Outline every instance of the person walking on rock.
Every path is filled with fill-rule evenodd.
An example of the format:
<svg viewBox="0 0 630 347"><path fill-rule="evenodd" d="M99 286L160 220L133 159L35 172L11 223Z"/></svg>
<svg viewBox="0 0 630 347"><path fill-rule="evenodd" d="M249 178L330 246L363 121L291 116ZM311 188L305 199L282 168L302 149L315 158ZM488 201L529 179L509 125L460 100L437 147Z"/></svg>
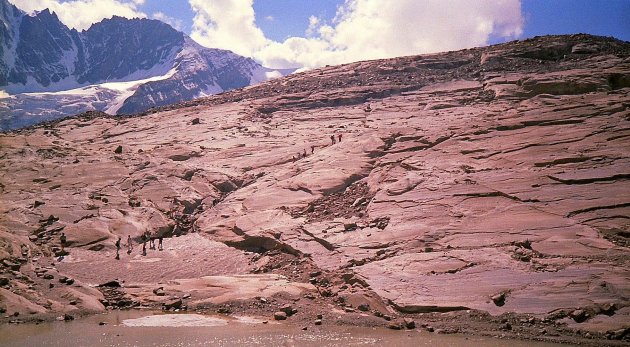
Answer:
<svg viewBox="0 0 630 347"><path fill-rule="evenodd" d="M118 238L115 244L116 248L116 255L115 259L118 260L120 259L119 252L121 248L121 237L118 237Z"/></svg>
<svg viewBox="0 0 630 347"><path fill-rule="evenodd" d="M161 234L158 238L158 250L161 251L163 250L163 237Z"/></svg>
<svg viewBox="0 0 630 347"><path fill-rule="evenodd" d="M315 147L313 144L311 147L311 154L315 153L314 152Z"/></svg>
<svg viewBox="0 0 630 347"><path fill-rule="evenodd" d="M342 134L340 134L342 133L338 134L338 142L340 143L342 140Z"/></svg>
<svg viewBox="0 0 630 347"><path fill-rule="evenodd" d="M153 250L155 250L155 238L153 234L151 234L153 233L149 234L149 248Z"/></svg>
<svg viewBox="0 0 630 347"><path fill-rule="evenodd" d="M65 252L65 247L67 239L65 233L62 232L60 236L60 241L62 254L63 253Z"/></svg>
<svg viewBox="0 0 630 347"><path fill-rule="evenodd" d="M333 146L336 142L334 134L330 136L332 144Z"/></svg>
<svg viewBox="0 0 630 347"><path fill-rule="evenodd" d="M146 231L141 235L142 243L143 243L142 254L144 256L146 256L146 245L148 238L148 231Z"/></svg>
<svg viewBox="0 0 630 347"><path fill-rule="evenodd" d="M307 156L306 149L304 149L303 153L303 157L306 158Z"/></svg>
<svg viewBox="0 0 630 347"><path fill-rule="evenodd" d="M127 254L131 254L131 253L133 249L132 240L130 235L128 235L127 241L127 245L128 251L127 249Z"/></svg>

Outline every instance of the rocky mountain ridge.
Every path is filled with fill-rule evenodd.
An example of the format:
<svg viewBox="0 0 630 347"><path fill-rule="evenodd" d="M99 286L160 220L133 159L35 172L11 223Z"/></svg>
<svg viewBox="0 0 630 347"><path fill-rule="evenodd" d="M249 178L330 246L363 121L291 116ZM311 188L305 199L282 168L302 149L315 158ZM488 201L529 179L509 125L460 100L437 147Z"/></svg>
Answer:
<svg viewBox="0 0 630 347"><path fill-rule="evenodd" d="M151 108L250 85L266 80L272 76L280 76L282 72L266 69L251 59L239 56L229 51L203 48L184 34L157 20L114 17L95 24L82 32L66 27L55 14L45 10L29 16L5 0L0 0L0 12L2 41L0 45L0 87L11 96L0 103L0 128L6 130L91 110L103 111L111 114L140 112Z"/></svg>
<svg viewBox="0 0 630 347"><path fill-rule="evenodd" d="M254 86L121 118L103 117L93 114L0 135L1 185L0 257L3 261L0 309L20 314L5 321L62 312L69 314L135 305L269 317L280 317L315 330L319 324L364 324L450 333L454 332L605 346L627 344L630 334L629 209L630 43L586 35L541 37L461 51L346 64L291 75ZM148 249L145 256L137 243L145 230L164 237L164 251ZM132 236L135 248L116 259L115 239ZM48 285L62 278L72 278L71 285ZM68 237L64 251L60 246L61 231Z"/></svg>

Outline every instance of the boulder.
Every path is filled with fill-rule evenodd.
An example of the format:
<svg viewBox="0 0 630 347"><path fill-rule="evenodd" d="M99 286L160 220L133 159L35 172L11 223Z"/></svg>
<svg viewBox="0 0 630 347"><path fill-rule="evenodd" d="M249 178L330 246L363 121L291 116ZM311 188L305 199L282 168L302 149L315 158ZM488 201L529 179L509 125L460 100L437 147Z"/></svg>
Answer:
<svg viewBox="0 0 630 347"><path fill-rule="evenodd" d="M394 330L399 330L403 329L405 325L403 321L398 319L394 320L393 320L388 323L387 328Z"/></svg>
<svg viewBox="0 0 630 347"><path fill-rule="evenodd" d="M280 309L280 311L284 312L289 316L293 315L293 314L297 313L297 310L290 305L289 304L282 306Z"/></svg>
<svg viewBox="0 0 630 347"><path fill-rule="evenodd" d="M505 303L505 297L506 299L505 293L500 293L491 297L492 300L496 306L503 306Z"/></svg>
<svg viewBox="0 0 630 347"><path fill-rule="evenodd" d="M122 287L121 283L117 280L113 280L109 281L99 285L96 286L98 287L106 287L115 288Z"/></svg>
<svg viewBox="0 0 630 347"><path fill-rule="evenodd" d="M581 309L577 309L577 310L572 311L569 315L575 322L580 323L584 321L588 318L588 314L585 310Z"/></svg>
<svg viewBox="0 0 630 347"><path fill-rule="evenodd" d="M274 313L274 319L277 320L285 320L287 319L287 315L286 313L282 311L279 311Z"/></svg>
<svg viewBox="0 0 630 347"><path fill-rule="evenodd" d="M162 306L163 310L178 309L180 309L182 305L182 300L178 298L176 299L170 300L163 303Z"/></svg>
<svg viewBox="0 0 630 347"><path fill-rule="evenodd" d="M3 262L4 266L5 266L14 271L19 271L21 266L21 264L12 261L8 259L4 259Z"/></svg>

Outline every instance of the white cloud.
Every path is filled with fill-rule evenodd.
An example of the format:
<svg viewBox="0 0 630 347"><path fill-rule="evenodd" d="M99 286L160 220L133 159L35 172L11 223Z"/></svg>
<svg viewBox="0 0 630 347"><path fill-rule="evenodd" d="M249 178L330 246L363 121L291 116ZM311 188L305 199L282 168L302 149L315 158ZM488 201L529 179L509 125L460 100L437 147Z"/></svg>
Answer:
<svg viewBox="0 0 630 347"><path fill-rule="evenodd" d="M206 46L231 50L238 54L246 56L253 56L255 52L260 50L270 43L263 33L261 29L256 26L253 5L253 0L215 0L211 1L201 0L188 0L195 14L192 30L191 37L199 43Z"/></svg>
<svg viewBox="0 0 630 347"><path fill-rule="evenodd" d="M265 21L266 20L270 22L274 21L275 18L271 15L269 15L265 17Z"/></svg>
<svg viewBox="0 0 630 347"><path fill-rule="evenodd" d="M309 25L306 31L306 35L308 36L312 36L317 30L321 25L322 21L318 17L314 16L310 16L309 19Z"/></svg>
<svg viewBox="0 0 630 347"><path fill-rule="evenodd" d="M69 1L53 0L10 0L14 5L28 13L42 10L48 8L51 12L55 12L61 21L67 26L80 30L87 29L92 24L100 21L105 18L110 18L114 15L130 18L139 17L147 17L144 13L138 11L137 7L145 2L142 0L73 0Z"/></svg>
<svg viewBox="0 0 630 347"><path fill-rule="evenodd" d="M189 0L195 14L192 37L204 46L229 49L239 54L253 57L269 67L311 67L355 61L460 49L488 44L490 38L516 38L522 34L523 20L520 0L395 0L347 0L339 7L333 23L329 24L314 16L310 17L306 37L291 37L282 42L270 41L254 23L253 0L221 0L209 2L202 0Z"/></svg>
<svg viewBox="0 0 630 347"><path fill-rule="evenodd" d="M183 23L181 19L174 18L167 15L162 12L154 12L151 17L154 19L156 19L168 24L175 29L179 31L182 31L183 25Z"/></svg>

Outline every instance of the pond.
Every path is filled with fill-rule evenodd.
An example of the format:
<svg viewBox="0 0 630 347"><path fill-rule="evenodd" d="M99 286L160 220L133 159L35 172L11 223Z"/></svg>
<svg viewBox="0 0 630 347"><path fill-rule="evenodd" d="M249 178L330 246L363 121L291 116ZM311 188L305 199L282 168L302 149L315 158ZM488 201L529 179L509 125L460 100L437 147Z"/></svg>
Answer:
<svg viewBox="0 0 630 347"><path fill-rule="evenodd" d="M61 346L66 347L89 346L298 346L302 347L317 346L481 346L539 347L559 345L546 343L457 335L443 335L421 331L396 331L383 328L374 328L335 326L309 326L307 331L297 326L276 323L272 321L267 324L255 317L233 317L192 314L164 314L156 312L128 311L113 311L72 321L61 321L38 324L0 325L0 346Z"/></svg>

